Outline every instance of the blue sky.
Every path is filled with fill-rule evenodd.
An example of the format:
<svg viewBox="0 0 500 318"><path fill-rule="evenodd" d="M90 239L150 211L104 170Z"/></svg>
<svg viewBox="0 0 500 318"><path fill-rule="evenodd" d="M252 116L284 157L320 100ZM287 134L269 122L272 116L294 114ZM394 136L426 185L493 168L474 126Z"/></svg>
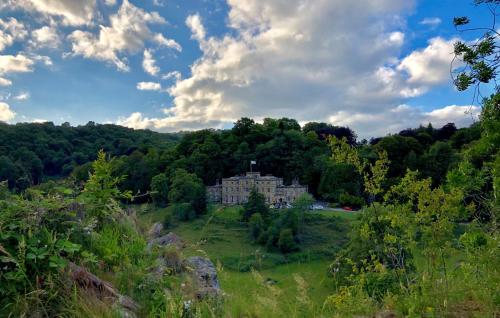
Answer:
<svg viewBox="0 0 500 318"><path fill-rule="evenodd" d="M439 126L451 121L462 127L471 123L471 116L463 113L466 109L478 112L478 106L471 108L472 92L455 92L448 71L455 39L472 40L479 34L457 32L451 22L454 16L469 16L474 24L491 23L490 15L486 8L473 6L472 0L422 0L418 1L378 0L357 2L338 0L218 0L214 1L148 0L3 0L0 5L0 120L11 122L40 121L67 122L77 125L90 121L116 123L131 127L165 131L230 127L234 121L243 116L261 119L267 117L292 117L303 123L309 121L325 121L354 128L361 137L374 136L429 122Z"/></svg>

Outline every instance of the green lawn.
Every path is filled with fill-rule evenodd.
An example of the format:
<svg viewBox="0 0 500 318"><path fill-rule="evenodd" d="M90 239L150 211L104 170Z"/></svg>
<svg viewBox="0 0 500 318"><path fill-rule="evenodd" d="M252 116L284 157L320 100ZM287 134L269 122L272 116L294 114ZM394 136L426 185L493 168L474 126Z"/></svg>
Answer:
<svg viewBox="0 0 500 318"><path fill-rule="evenodd" d="M309 306L320 308L328 295L333 292L332 280L327 277L328 267L337 252L347 241L347 235L352 217L338 214L342 212L328 211L309 213L306 218L300 251L285 255L278 252L270 252L263 246L250 242L245 224L239 222L241 206L233 206L227 207L214 205L209 207L209 212L200 218L189 222L174 222L174 225L166 230L174 232L187 242L187 246L183 251L184 256L201 255L209 257L218 267L221 285L227 295L226 310L233 316L250 316L263 309L274 311L276 316L281 316L285 313L301 316L298 305L303 310L304 304L297 303L297 297L304 296L299 290L305 290L303 284L307 285ZM164 208L140 214L140 219L146 223L162 221L169 208ZM273 297L281 300L274 306L270 301ZM269 311L258 316L273 316ZM258 305L256 302L266 302L266 298L271 303ZM266 293L272 294L262 298Z"/></svg>
<svg viewBox="0 0 500 318"><path fill-rule="evenodd" d="M344 211L324 210L317 210L310 213L315 214L317 214L322 215L326 217L338 217L350 220L354 220L360 215L362 210L356 211Z"/></svg>

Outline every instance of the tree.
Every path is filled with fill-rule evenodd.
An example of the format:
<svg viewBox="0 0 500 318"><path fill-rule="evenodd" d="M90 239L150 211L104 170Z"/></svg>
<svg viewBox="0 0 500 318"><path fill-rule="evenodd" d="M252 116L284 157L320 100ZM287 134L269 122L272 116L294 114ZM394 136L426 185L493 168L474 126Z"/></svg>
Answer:
<svg viewBox="0 0 500 318"><path fill-rule="evenodd" d="M314 202L314 198L308 193L304 193L297 197L293 204L293 209L296 213L298 219L297 222L298 227L297 231L299 235L303 233L305 214L306 212L310 210L312 205Z"/></svg>
<svg viewBox="0 0 500 318"><path fill-rule="evenodd" d="M198 178L195 174L189 173L183 169L177 169L173 175L171 185L168 196L169 201L173 203L189 203L197 215L203 214L206 210L206 190L200 178Z"/></svg>
<svg viewBox="0 0 500 318"><path fill-rule="evenodd" d="M153 200L154 203L158 206L165 206L168 201L168 181L167 176L163 173L161 173L153 177L151 183L151 196Z"/></svg>
<svg viewBox="0 0 500 318"><path fill-rule="evenodd" d="M248 198L248 201L244 204L242 212L242 217L243 221L247 222L250 220L251 216L257 213L261 215L264 220L267 220L269 215L269 210L266 204L264 195L258 192L256 188L252 188Z"/></svg>
<svg viewBox="0 0 500 318"><path fill-rule="evenodd" d="M266 225L260 213L255 213L250 217L248 225L249 227L250 236L253 241L258 241L262 234L266 229Z"/></svg>
<svg viewBox="0 0 500 318"><path fill-rule="evenodd" d="M460 32L464 32L476 30L482 30L486 32L471 44L460 41L455 42L454 49L455 58L465 65L455 70L452 74L456 88L462 91L474 85L477 93L481 84L486 84L495 79L500 62L500 48L497 44L500 37L500 33L497 31L496 20L496 9L500 2L497 0L475 0L475 5L485 4L489 7L492 14L492 24L489 26L483 26L467 28L471 21L468 17L464 16L460 17L455 17L453 22L455 26ZM495 81L495 87L498 92L499 88Z"/></svg>
<svg viewBox="0 0 500 318"><path fill-rule="evenodd" d="M292 229L288 228L284 228L286 229L281 230L279 236L278 243L278 247L283 253L287 253L293 251L297 249L297 245L294 239Z"/></svg>
<svg viewBox="0 0 500 318"><path fill-rule="evenodd" d="M100 223L104 218L112 215L115 210L116 200L123 199L130 199L132 194L128 191L123 192L118 189L118 185L126 176L113 176L113 159L107 159L104 151L100 150L97 157L97 160L93 162L92 166L93 172L86 183L82 192L79 198L87 205L90 212L90 216L95 216Z"/></svg>

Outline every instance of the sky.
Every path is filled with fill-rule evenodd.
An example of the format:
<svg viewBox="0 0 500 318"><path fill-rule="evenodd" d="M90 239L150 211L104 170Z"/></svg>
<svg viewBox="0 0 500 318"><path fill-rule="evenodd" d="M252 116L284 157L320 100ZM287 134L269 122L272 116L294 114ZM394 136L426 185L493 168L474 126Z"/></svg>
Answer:
<svg viewBox="0 0 500 318"><path fill-rule="evenodd" d="M452 24L453 16L469 16L474 27L492 21L488 8L474 6L472 0L371 0L357 1L333 0L0 0L0 121L11 123L52 121L56 124L114 123L133 128L167 132L208 128L230 128L240 117L250 117L257 121L267 117L296 119L302 124L313 120L353 128L360 137L380 136L431 122L437 128L451 121L460 127L473 123L480 109L471 91L459 92L453 87L450 71L454 41L473 41L480 34L471 32L458 32Z"/></svg>

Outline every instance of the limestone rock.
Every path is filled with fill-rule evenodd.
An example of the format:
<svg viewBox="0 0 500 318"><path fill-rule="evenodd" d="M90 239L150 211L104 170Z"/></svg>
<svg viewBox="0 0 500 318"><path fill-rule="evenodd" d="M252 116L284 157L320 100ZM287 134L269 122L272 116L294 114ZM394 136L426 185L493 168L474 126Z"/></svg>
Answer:
<svg viewBox="0 0 500 318"><path fill-rule="evenodd" d="M159 222L155 222L157 223L154 223L148 232L149 237L153 239L160 237L163 229L163 225Z"/></svg>
<svg viewBox="0 0 500 318"><path fill-rule="evenodd" d="M196 287L196 297L200 299L208 297L216 297L222 294L217 276L217 272L215 267L212 261L206 258L198 256L194 256L186 259L187 267L192 270L193 277L195 281Z"/></svg>
<svg viewBox="0 0 500 318"><path fill-rule="evenodd" d="M110 283L101 279L84 268L73 263L69 263L69 275L73 282L79 287L93 294L99 299L103 301L111 301L116 307L117 305L122 317L136 317L135 311L136 313L139 309L139 305L129 297L124 295L121 295L115 287Z"/></svg>
<svg viewBox="0 0 500 318"><path fill-rule="evenodd" d="M179 248L183 248L185 247L185 243L179 236L172 232L169 232L169 233L163 236L153 239L148 242L148 249L151 249L153 245L167 246L171 245L176 247Z"/></svg>

